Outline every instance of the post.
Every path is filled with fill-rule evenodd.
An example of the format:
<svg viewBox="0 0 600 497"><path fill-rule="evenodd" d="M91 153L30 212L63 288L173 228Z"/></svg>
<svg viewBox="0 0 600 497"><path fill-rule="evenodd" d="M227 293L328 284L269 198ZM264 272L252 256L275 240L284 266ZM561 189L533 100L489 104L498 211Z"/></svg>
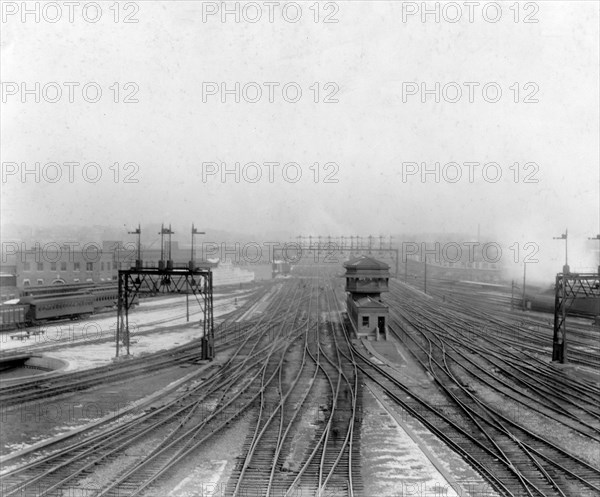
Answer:
<svg viewBox="0 0 600 497"><path fill-rule="evenodd" d="M210 359L212 360L214 357L214 330L213 299L213 288L212 271L210 270L208 274L209 284L209 313L210 317L209 322L209 329L211 346L211 350Z"/></svg>
<svg viewBox="0 0 600 497"><path fill-rule="evenodd" d="M568 229L566 229L565 232L565 267L568 267Z"/></svg>
<svg viewBox="0 0 600 497"><path fill-rule="evenodd" d="M131 355L130 354L130 337L128 319L129 300L128 289L128 282L129 278L128 275L125 275L125 287L124 291L125 309L125 334L126 344L127 356Z"/></svg>
<svg viewBox="0 0 600 497"><path fill-rule="evenodd" d="M562 356L561 363L567 363L567 342L566 338L567 328L566 318L567 304L567 277L566 274L563 278L563 288L562 299L563 297L562 313L563 331L562 338L563 342L562 349ZM565 266L568 268L568 265Z"/></svg>
<svg viewBox="0 0 600 497"><path fill-rule="evenodd" d="M526 309L526 262L524 262L523 284L522 301L522 310L525 311Z"/></svg>
<svg viewBox="0 0 600 497"><path fill-rule="evenodd" d="M191 253L190 264L190 270L194 270L195 266L194 262L195 258L194 247L194 236L197 234L205 234L205 232L198 232L193 223L192 225L192 229L191 233L192 241Z"/></svg>
<svg viewBox="0 0 600 497"><path fill-rule="evenodd" d="M427 294L427 263L426 265L427 256L425 256L424 265L424 293Z"/></svg>
<svg viewBox="0 0 600 497"><path fill-rule="evenodd" d="M203 360L208 359L207 333L206 313L207 305L207 298L206 294L207 288L207 282L204 277L203 285L204 289L203 294L204 305L203 314L204 318L203 319L203 333L201 342L202 346L201 356Z"/></svg>
<svg viewBox="0 0 600 497"><path fill-rule="evenodd" d="M186 274L186 322L189 322L189 294L190 288L188 276Z"/></svg>
<svg viewBox="0 0 600 497"><path fill-rule="evenodd" d="M141 254L141 224L138 223L138 228L134 231L128 231L128 234L137 234L137 257L135 265L136 269L140 269L142 265ZM120 269L120 264L119 267Z"/></svg>
<svg viewBox="0 0 600 497"><path fill-rule="evenodd" d="M160 260L163 261L164 261L164 224L165 223L161 224L161 233L160 231L161 237L161 255Z"/></svg>
<svg viewBox="0 0 600 497"><path fill-rule="evenodd" d="M596 237L589 237L588 240L598 240L598 255L599 261L597 270L599 277L600 275L600 234L597 234Z"/></svg>
<svg viewBox="0 0 600 497"><path fill-rule="evenodd" d="M171 261L172 260L171 247L171 236L173 233L171 228L171 224L169 224L169 244L168 255L169 259L167 260Z"/></svg>
<svg viewBox="0 0 600 497"><path fill-rule="evenodd" d="M514 282L514 278L511 282L511 311L514 310L514 289L515 287Z"/></svg>
<svg viewBox="0 0 600 497"><path fill-rule="evenodd" d="M191 255L190 260L192 263L190 269L192 269L193 271L194 255L194 234L195 230L194 228L194 224L192 224L191 243Z"/></svg>
<svg viewBox="0 0 600 497"><path fill-rule="evenodd" d="M122 278L119 269L118 274L118 294L119 296L117 306L118 304L118 311L116 333L116 357L119 357L119 351L120 339L121 333L120 333L122 317L122 297L121 299L122 291Z"/></svg>
<svg viewBox="0 0 600 497"><path fill-rule="evenodd" d="M142 263L141 254L141 225L139 222L137 232L138 230L138 261L139 261L138 265L140 268Z"/></svg>

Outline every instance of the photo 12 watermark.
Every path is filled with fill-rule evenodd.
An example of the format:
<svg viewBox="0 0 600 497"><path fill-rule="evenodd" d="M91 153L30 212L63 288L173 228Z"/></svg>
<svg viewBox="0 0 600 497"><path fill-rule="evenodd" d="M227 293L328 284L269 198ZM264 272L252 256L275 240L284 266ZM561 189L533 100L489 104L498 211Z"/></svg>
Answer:
<svg viewBox="0 0 600 497"><path fill-rule="evenodd" d="M538 14L540 9L538 2L489 2L469 1L457 2L453 1L445 2L430 2L401 1L402 23L452 23L466 22L471 24L479 22L494 24L504 21L527 24L539 22Z"/></svg>
<svg viewBox="0 0 600 497"><path fill-rule="evenodd" d="M249 104L264 103L289 103L294 104L303 100L315 103L332 104L340 102L337 96L341 88L337 82L314 82L305 85L292 81L279 82L275 81L265 82L226 82L202 81L202 103L214 102L227 103L245 103Z"/></svg>
<svg viewBox="0 0 600 497"><path fill-rule="evenodd" d="M498 183L504 178L515 183L532 184L537 184L541 181L539 175L540 167L536 162L515 162L508 166L494 161L487 162L471 161L460 162L450 161L445 163L439 162L430 163L429 162L402 162L401 167L402 183L416 182L425 183L448 183L452 184L459 183Z"/></svg>
<svg viewBox="0 0 600 497"><path fill-rule="evenodd" d="M52 184L61 183L84 183L95 184L101 181L106 182L130 184L139 183L140 166L135 162L115 162L110 165L103 165L97 162L84 162L73 161L63 162L36 162L32 163L11 161L3 161L1 165L2 173L1 180L2 184L15 183L48 183Z"/></svg>
<svg viewBox="0 0 600 497"><path fill-rule="evenodd" d="M2 103L48 103L52 104L63 103L78 103L82 102L94 104L104 101L115 103L133 104L139 103L138 94L140 90L139 84L135 82L115 82L108 84L87 81L83 82L72 81L66 82L46 82L2 81L0 85L0 91Z"/></svg>
<svg viewBox="0 0 600 497"><path fill-rule="evenodd" d="M294 184L299 182L304 178L306 182L329 184L336 184L340 182L338 175L340 168L336 162L315 162L310 165L302 165L297 162L288 162L266 161L261 163L255 162L242 163L238 162L231 163L221 162L202 162L201 167L202 183L216 182L223 183L246 183L251 184L260 183L289 183Z"/></svg>
<svg viewBox="0 0 600 497"><path fill-rule="evenodd" d="M295 24L299 22L308 20L316 24L335 24L339 22L340 3L331 1L324 2L320 1L305 2L253 1L201 1L201 7L202 23L247 23L251 24L262 23L280 23Z"/></svg>
<svg viewBox="0 0 600 497"><path fill-rule="evenodd" d="M499 103L501 100L510 101L516 104L520 103L529 104L539 103L538 94L540 90L538 83L529 81L524 83L516 82L506 84L493 81L481 82L474 81L464 82L412 82L402 82L402 102L441 103L441 102L454 104L459 103L478 103L483 102L493 104Z"/></svg>
<svg viewBox="0 0 600 497"><path fill-rule="evenodd" d="M101 22L108 22L130 24L139 23L140 3L129 1L122 2L114 1L87 2L71 1L1 1L0 6L0 19L3 24L14 23L46 23L50 24L63 23L80 23L95 24Z"/></svg>

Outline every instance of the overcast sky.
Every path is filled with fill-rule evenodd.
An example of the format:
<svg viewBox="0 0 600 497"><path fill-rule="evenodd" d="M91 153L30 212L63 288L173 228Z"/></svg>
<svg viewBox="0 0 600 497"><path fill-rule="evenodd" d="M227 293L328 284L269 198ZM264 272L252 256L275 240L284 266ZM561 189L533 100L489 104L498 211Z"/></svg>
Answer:
<svg viewBox="0 0 600 497"><path fill-rule="evenodd" d="M563 258L564 244L550 240L568 226L575 267L596 267L587 238L600 232L599 101L598 2L542 2L521 4L517 14L505 3L497 23L495 9L475 9L471 23L467 7L459 1L463 17L453 24L457 11L440 7L440 23L433 16L405 15L422 2L322 2L317 23L310 2L300 2L302 17L298 22L287 22L278 6L270 24L268 8L262 4L262 19L248 23L257 13L254 7L241 10L240 22L215 14L204 19L202 2L145 2L120 7L118 24L110 2L100 2L103 17L96 23L86 22L78 8L70 24L66 5L58 22L48 22L57 12L42 10L40 22L6 12L1 27L1 78L4 83L1 123L2 223L131 225L174 221L243 232L286 230L293 234L383 234L407 232L476 232L479 223L483 234L505 243L535 241L544 260ZM103 175L96 183L86 181L78 167L71 184L65 165L62 177L54 183L55 170L43 166L49 162L98 163ZM249 162L260 163L263 176L256 183L219 174L203 177L208 162L240 169ZM232 95L202 95L210 82L232 88L254 82L264 90L257 104ZM37 104L34 95L21 94L22 81L31 89L54 82L63 88L62 97L54 104L54 84ZM303 177L291 183L298 168L275 167L272 184L265 163L297 163ZM446 89L437 104L432 93L422 103L421 83L434 90L436 82ZM99 84L103 94L98 103L85 102L80 88L90 82L89 98ZM503 177L493 183L498 167L474 167L473 182L464 163L497 163ZM439 183L433 173L424 177L407 163L425 163L434 172L439 161ZM21 175L22 162L32 169L40 162L41 180ZM285 100L281 88L288 83L289 101L299 86L303 94L295 104ZM65 82L79 83L71 104ZM458 162L463 176L455 182L456 168L444 167L448 162ZM248 85L246 98L254 99L256 85ZM272 104L266 82L276 83ZM291 21L299 12L291 7L284 12ZM247 179L254 179L256 168L245 168ZM128 13L137 23L121 22ZM208 2L205 12L220 4ZM115 104L115 81L120 91ZM122 103L127 96L138 103ZM471 103L468 82L474 91Z"/></svg>

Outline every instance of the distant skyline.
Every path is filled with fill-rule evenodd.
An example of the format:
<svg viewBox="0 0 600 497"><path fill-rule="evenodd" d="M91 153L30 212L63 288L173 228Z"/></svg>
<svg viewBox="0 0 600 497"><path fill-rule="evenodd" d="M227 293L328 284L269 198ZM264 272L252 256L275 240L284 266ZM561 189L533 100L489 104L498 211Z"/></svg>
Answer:
<svg viewBox="0 0 600 497"><path fill-rule="evenodd" d="M481 257L483 249L487 246L486 260L498 259L505 271L505 276L521 282L523 271L523 259L528 261L528 281L542 285L553 281L555 274L561 271L564 263L565 251L565 241L551 238L545 240L518 242L494 237L481 228L480 245L474 245L477 240L477 230L463 233L389 233L385 235L384 248L389 246L389 236L393 236L393 248L399 249L401 258L406 254L412 254L420 258L427 252L431 264L437 257L439 261L455 257L456 251L451 242L458 244L464 256L471 250ZM33 249L36 243L54 247L56 243L68 243L78 242L80 247L88 243L99 244L103 241L120 241L130 248L137 243L137 236L126 232L135 230L136 226L124 227L95 225L31 227L23 225L19 226L11 225L2 235L2 248L12 252L18 248ZM290 232L264 233L257 234L227 231L197 226L199 230L207 231L205 235L195 235L195 245L198 250L203 246L216 253L223 250L223 244L229 247L239 246L240 255L246 245L260 246L267 254L273 244L295 244L299 235ZM599 261L598 242L590 240L590 235L569 231L569 263L572 271L585 272L596 272ZM145 248L160 248L160 222L142 226L142 243ZM178 243L180 248L189 247L191 243L191 226L173 225L172 241ZM379 247L378 233L347 233L342 236L361 236L362 247L368 246L368 235L373 235L373 250ZM249 247L249 257L254 257L254 247ZM318 233L314 232L313 243L317 243ZM322 243L326 242L327 233L323 233ZM305 243L310 233L303 233ZM350 239L346 238L346 246L350 245ZM333 239L342 235L332 234ZM557 238L565 230L556 233ZM500 247L501 252L496 252L496 247Z"/></svg>

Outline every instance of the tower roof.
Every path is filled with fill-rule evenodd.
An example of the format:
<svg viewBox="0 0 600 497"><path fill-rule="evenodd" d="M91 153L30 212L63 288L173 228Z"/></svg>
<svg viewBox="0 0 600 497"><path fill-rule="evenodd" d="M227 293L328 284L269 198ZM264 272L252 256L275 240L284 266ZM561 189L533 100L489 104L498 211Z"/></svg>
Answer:
<svg viewBox="0 0 600 497"><path fill-rule="evenodd" d="M379 261L369 256L361 255L349 261L345 262L343 266L348 269L349 268L357 270L389 270L390 266L382 261Z"/></svg>

